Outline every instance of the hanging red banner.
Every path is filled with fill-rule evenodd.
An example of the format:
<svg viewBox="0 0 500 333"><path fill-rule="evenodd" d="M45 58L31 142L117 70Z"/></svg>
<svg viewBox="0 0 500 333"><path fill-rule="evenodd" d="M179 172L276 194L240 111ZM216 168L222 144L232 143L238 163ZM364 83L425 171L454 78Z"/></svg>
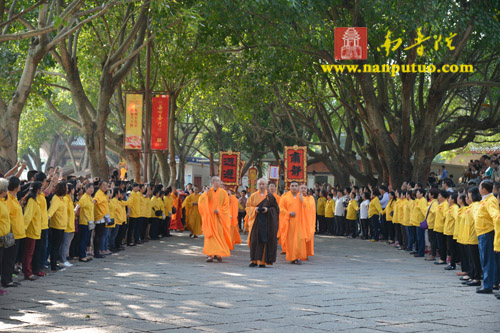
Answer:
<svg viewBox="0 0 500 333"><path fill-rule="evenodd" d="M231 185L239 185L239 181L238 179L240 171L240 152L224 151L219 152L219 176L222 181L226 186Z"/></svg>
<svg viewBox="0 0 500 333"><path fill-rule="evenodd" d="M160 95L162 96L152 98L152 115L151 138L151 150L168 150L168 126L169 104L169 99L168 95Z"/></svg>
<svg viewBox="0 0 500 333"><path fill-rule="evenodd" d="M248 169L248 182L249 190L250 194L255 192L257 190L258 170L255 166L253 166Z"/></svg>
<svg viewBox="0 0 500 333"><path fill-rule="evenodd" d="M305 184L307 181L307 147L303 146L285 146L285 184L295 181Z"/></svg>

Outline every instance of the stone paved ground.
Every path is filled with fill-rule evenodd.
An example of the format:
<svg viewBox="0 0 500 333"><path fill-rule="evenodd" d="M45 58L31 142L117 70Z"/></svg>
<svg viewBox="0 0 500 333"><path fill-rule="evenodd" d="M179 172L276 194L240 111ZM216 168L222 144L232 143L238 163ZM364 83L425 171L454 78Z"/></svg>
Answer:
<svg viewBox="0 0 500 333"><path fill-rule="evenodd" d="M191 239L184 233L163 241L150 242L101 260L93 260L90 264L78 263L73 267L33 282L28 281L0 298L0 332L45 332L68 331L109 332L190 331L232 332L251 330L285 332L324 331L393 332L437 331L442 332L498 332L500 328L500 301L491 295L476 295L473 287L462 287L454 272L445 272L442 267L411 257L405 252L395 250L387 244L320 236L316 236L316 257L300 266L288 264L281 255L273 268L248 268L248 248L242 244L224 263L206 263L202 254L203 239Z"/></svg>

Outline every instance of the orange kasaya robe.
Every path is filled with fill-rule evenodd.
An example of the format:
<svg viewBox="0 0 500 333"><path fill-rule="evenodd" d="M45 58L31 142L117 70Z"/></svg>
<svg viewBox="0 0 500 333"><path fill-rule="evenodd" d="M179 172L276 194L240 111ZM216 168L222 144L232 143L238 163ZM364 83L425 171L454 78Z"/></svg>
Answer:
<svg viewBox="0 0 500 333"><path fill-rule="evenodd" d="M204 236L204 246L203 253L209 256L213 256L230 257L230 249L229 244L231 244L230 227L231 223L230 214L230 201L226 191L220 188L216 191L212 188L207 192L202 194L198 201L198 207L202 220L202 229ZM215 212L216 208L218 211L217 215Z"/></svg>
<svg viewBox="0 0 500 333"><path fill-rule="evenodd" d="M181 220L182 216L182 203L180 197L178 196L174 193L171 194L171 195L173 199L173 205L176 209L176 213L171 215L171 219L170 230L179 230L183 231L184 227Z"/></svg>
<svg viewBox="0 0 500 333"><path fill-rule="evenodd" d="M230 230L231 240L230 249L234 251L234 245L237 244L241 244L241 238L239 234L238 219L238 210L239 202L236 196L232 195L229 197L230 201L230 209L231 223Z"/></svg>
<svg viewBox="0 0 500 333"><path fill-rule="evenodd" d="M302 219L306 222L306 230L307 234L306 241L306 246L307 256L314 256L314 238L316 223L316 203L313 196L310 195L303 197Z"/></svg>
<svg viewBox="0 0 500 333"><path fill-rule="evenodd" d="M192 193L183 201L182 206L185 210L185 219L187 228L192 234L197 236L202 234L202 230L201 217L199 212L197 203L201 194Z"/></svg>
<svg viewBox="0 0 500 333"><path fill-rule="evenodd" d="M298 259L305 260L307 259L307 250L306 246L307 234L307 222L302 217L303 204L300 198L300 192L294 198L292 192L288 192L281 197L279 207L280 211L279 220L279 227L281 231L282 243L283 250L286 251L286 261L293 261ZM295 217L290 216L291 211L295 213Z"/></svg>

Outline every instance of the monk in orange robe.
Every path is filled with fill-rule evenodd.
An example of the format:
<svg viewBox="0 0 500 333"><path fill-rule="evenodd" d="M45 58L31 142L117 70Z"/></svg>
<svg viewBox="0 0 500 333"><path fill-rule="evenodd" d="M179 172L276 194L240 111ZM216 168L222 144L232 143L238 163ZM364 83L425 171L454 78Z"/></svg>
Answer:
<svg viewBox="0 0 500 333"><path fill-rule="evenodd" d="M202 229L204 236L204 244L203 253L208 255L207 262L211 262L215 259L221 263L223 257L230 257L230 251L229 244L231 244L230 227L231 223L230 214L230 202L226 191L220 187L221 182L219 177L212 177L212 187L201 195L198 201L198 207L202 220Z"/></svg>
<svg viewBox="0 0 500 333"><path fill-rule="evenodd" d="M173 208L174 206L176 211L175 215L174 212L171 217L170 230L172 230L183 231L184 229L181 218L182 218L182 203L180 197L177 192L177 189L174 187L172 187L172 193L171 195L173 199Z"/></svg>
<svg viewBox="0 0 500 333"><path fill-rule="evenodd" d="M307 235L306 240L306 246L307 256L314 256L314 237L316 225L316 203L312 195L308 195L308 191L307 186L303 184L300 186L300 190L303 200L302 215L302 219L305 223Z"/></svg>
<svg viewBox="0 0 500 333"><path fill-rule="evenodd" d="M250 251L250 267L264 267L267 265L271 265L276 261L277 245L278 219L278 204L274 196L266 190L267 182L263 179L259 179L257 182L258 191L253 193L247 201L246 212L248 217L249 233L247 241Z"/></svg>
<svg viewBox="0 0 500 333"><path fill-rule="evenodd" d="M275 183L271 183L268 185L269 193L272 194L274 196L279 206L281 196L277 193L277 188Z"/></svg>
<svg viewBox="0 0 500 333"><path fill-rule="evenodd" d="M281 236L285 242L286 246L286 260L291 262L293 264L300 264L300 260L307 260L307 251L306 247L307 235L307 222L302 218L303 202L303 197L301 193L299 193L299 185L296 181L290 183L290 191L285 194L281 197L279 207L280 211L279 216L279 222L281 230Z"/></svg>
<svg viewBox="0 0 500 333"><path fill-rule="evenodd" d="M234 251L234 245L239 244L241 244L241 238L239 233L238 222L238 208L239 202L237 197L233 194L231 190L227 190L230 202L230 213L231 223L230 230L231 240L230 249Z"/></svg>

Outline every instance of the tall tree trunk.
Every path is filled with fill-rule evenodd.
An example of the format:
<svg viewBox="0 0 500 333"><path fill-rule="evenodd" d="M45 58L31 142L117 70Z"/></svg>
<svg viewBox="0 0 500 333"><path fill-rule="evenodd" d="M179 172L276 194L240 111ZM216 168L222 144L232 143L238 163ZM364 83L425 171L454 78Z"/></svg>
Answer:
<svg viewBox="0 0 500 333"><path fill-rule="evenodd" d="M178 188L184 188L185 174L185 159L179 157L179 161L178 176L176 184L177 189Z"/></svg>
<svg viewBox="0 0 500 333"><path fill-rule="evenodd" d="M91 124L92 130L88 131L91 133L85 133L85 141L87 148L89 157L90 165L91 172L93 177L99 177L102 179L107 179L109 176L109 172L108 165L106 157L105 134L104 127L100 130L96 129L95 123Z"/></svg>
<svg viewBox="0 0 500 333"><path fill-rule="evenodd" d="M138 152L134 150L125 150L125 155L128 167L128 172L127 170L128 178L128 179L132 180L132 179L136 182L140 183L141 181L141 163L140 159L139 152Z"/></svg>
<svg viewBox="0 0 500 333"><path fill-rule="evenodd" d="M164 186L168 186L170 179L170 167L168 163L168 152L155 152L159 167L159 170L161 182Z"/></svg>
<svg viewBox="0 0 500 333"><path fill-rule="evenodd" d="M170 167L170 178L169 185L173 187L176 183L177 175L176 164L175 137L175 127L177 104L177 97L176 93L172 93L174 94L169 94L169 105L170 103L169 112L168 132L169 140L169 151L170 159L169 163Z"/></svg>

